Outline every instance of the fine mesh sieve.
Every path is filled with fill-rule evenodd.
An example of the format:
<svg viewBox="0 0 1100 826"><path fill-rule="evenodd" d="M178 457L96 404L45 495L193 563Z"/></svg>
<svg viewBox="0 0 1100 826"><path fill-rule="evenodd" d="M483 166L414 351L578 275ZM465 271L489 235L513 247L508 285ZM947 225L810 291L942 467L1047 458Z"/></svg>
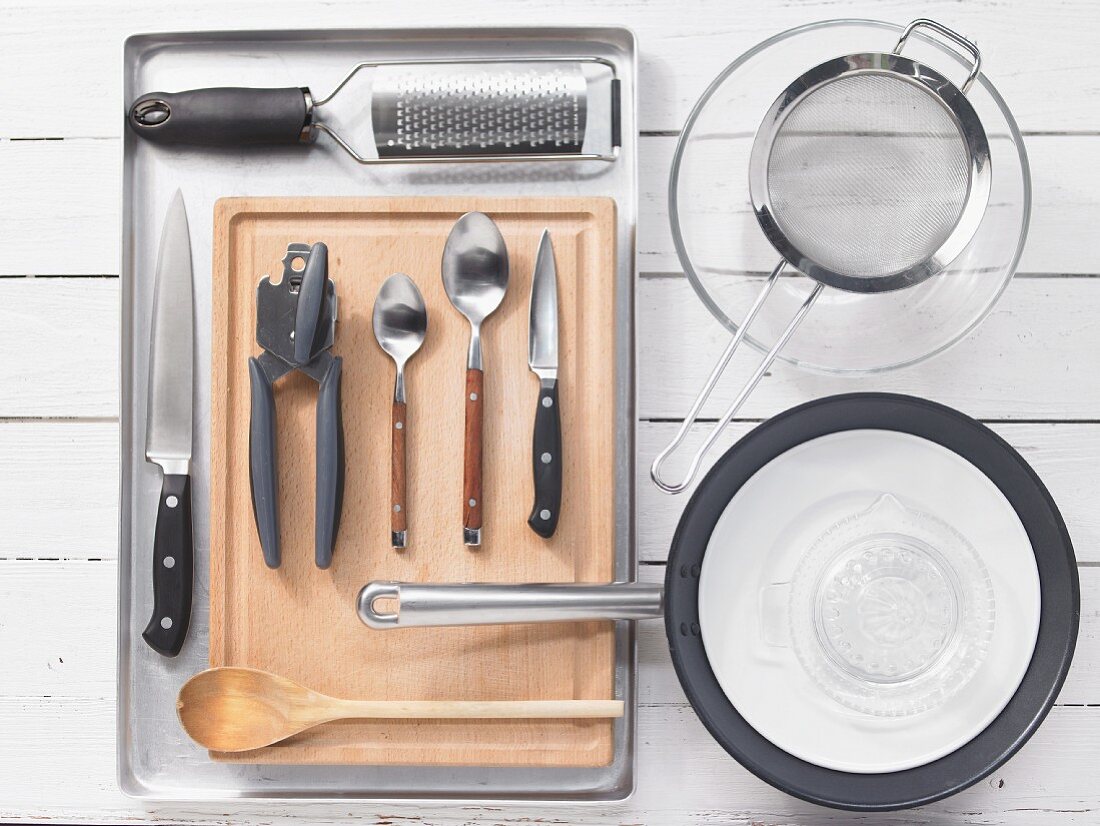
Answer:
<svg viewBox="0 0 1100 826"><path fill-rule="evenodd" d="M740 408L826 287L857 293L882 293L915 285L943 271L969 243L984 215L990 191L990 152L984 128L965 94L980 72L980 55L975 44L934 21L921 19L909 23L891 53L858 53L829 60L802 74L782 92L768 110L756 134L749 162L750 196L760 228L782 256L700 392L674 440L654 459L650 477L669 494L685 490L695 476L702 458ZM661 465L682 442L750 326L787 265L818 282L690 462L687 476L679 483L667 483L660 475ZM960 88L928 66L899 54L913 30L923 27L935 31L969 52L973 61L969 76Z"/></svg>
<svg viewBox="0 0 1100 826"><path fill-rule="evenodd" d="M940 248L961 217L969 192L970 155L957 123L937 97L915 83L886 74L864 73L836 79L813 90L793 105L769 143L766 174L768 204L783 235L810 260L836 272L873 280L914 267Z"/></svg>

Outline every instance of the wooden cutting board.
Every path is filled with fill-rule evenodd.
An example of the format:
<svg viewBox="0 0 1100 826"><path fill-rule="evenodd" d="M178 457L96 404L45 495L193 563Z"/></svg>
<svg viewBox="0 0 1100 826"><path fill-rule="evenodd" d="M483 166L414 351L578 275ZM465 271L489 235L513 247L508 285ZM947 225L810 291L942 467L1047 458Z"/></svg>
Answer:
<svg viewBox="0 0 1100 826"><path fill-rule="evenodd" d="M368 699L532 699L613 697L613 624L599 623L374 631L357 620L356 593L368 580L522 582L611 581L614 568L614 361L615 207L611 198L419 198L237 198L220 200L215 207L212 364L210 666L248 666L274 672L333 696ZM330 570L314 567L314 420L317 384L297 373L275 385L283 562L277 571L265 567L251 509L248 463L249 393L247 358L260 352L255 342L255 290L263 275L279 279L288 242L327 242L339 314L333 353L344 357L342 405L346 450L346 484L339 538ZM256 763L427 764L523 766L596 766L612 760L612 721L389 721L331 722L276 746L239 755L211 754L217 760ZM485 323L484 538L480 551L462 544L463 396L469 324L447 301L439 268L445 241L457 217L474 209L494 217L508 245L511 281L500 309ZM564 456L564 496L559 527L550 542L537 537L526 524L533 496L530 450L539 380L527 369L528 303L537 244L544 227L551 231L558 266L561 404ZM390 408L395 370L372 336L372 306L381 283L396 270L411 275L424 296L430 318L425 344L408 365L408 550L395 552L389 542Z"/></svg>

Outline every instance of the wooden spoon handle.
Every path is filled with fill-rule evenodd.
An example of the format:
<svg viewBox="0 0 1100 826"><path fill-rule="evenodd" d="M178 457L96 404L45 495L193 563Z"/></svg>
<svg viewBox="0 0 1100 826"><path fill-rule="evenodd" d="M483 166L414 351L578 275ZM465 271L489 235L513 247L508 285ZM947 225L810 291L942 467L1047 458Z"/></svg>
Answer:
<svg viewBox="0 0 1100 826"><path fill-rule="evenodd" d="M391 425L391 538L393 547L401 549L406 548L407 536L406 467L406 444L407 410L405 402L394 401L392 406Z"/></svg>
<svg viewBox="0 0 1100 826"><path fill-rule="evenodd" d="M464 701L411 701L395 700L377 701L333 700L328 710L334 715L330 719L550 719L616 718L624 716L624 703L620 700L575 700Z"/></svg>
<svg viewBox="0 0 1100 826"><path fill-rule="evenodd" d="M482 509L482 436L483 414L483 372L475 368L468 368L466 374L465 426L463 504L464 541L466 545L478 547L481 543Z"/></svg>

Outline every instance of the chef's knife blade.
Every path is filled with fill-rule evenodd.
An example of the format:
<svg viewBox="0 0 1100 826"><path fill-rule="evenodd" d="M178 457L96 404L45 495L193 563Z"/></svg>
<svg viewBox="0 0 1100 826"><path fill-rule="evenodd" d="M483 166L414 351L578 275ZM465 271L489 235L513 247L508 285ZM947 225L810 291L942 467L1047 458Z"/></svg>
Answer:
<svg viewBox="0 0 1100 826"><path fill-rule="evenodd" d="M527 524L543 538L550 538L556 530L562 498L562 445L558 397L558 305L556 264L549 231L545 230L540 241L531 290L529 333L529 367L540 379L539 399L535 418L532 453L534 485L534 504Z"/></svg>
<svg viewBox="0 0 1100 826"><path fill-rule="evenodd" d="M182 194L177 192L166 214L158 256L151 339L147 419L146 460L163 468L163 478L153 545L153 614L142 636L153 649L166 656L176 656L182 647L190 620L193 573L193 550L190 479L190 463L192 451L194 314L191 255L187 220Z"/></svg>

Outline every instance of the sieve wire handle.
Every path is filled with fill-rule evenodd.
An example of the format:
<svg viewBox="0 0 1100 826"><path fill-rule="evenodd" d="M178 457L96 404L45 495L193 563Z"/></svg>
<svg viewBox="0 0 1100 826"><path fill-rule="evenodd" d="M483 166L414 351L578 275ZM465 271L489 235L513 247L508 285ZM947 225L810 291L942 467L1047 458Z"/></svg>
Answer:
<svg viewBox="0 0 1100 826"><path fill-rule="evenodd" d="M921 18L912 21L904 30L893 50L893 54L899 54L913 31L919 28L924 28L932 30L953 42L971 55L973 59L972 68L966 80L960 88L961 92L965 94L979 75L981 67L981 55L976 43L957 32L933 20L925 18Z"/></svg>
<svg viewBox="0 0 1100 826"><path fill-rule="evenodd" d="M661 466L683 441L744 337L748 328L764 304L786 266L785 259L775 267L723 353L715 365L674 438L655 459L650 470L651 478L658 487L667 493L673 494L682 492L689 486L697 474L702 458L708 453L731 420L757 385L818 298L824 287L822 283L817 284L720 419L716 423L700 448L693 456L685 478L677 483L668 482L661 477Z"/></svg>

